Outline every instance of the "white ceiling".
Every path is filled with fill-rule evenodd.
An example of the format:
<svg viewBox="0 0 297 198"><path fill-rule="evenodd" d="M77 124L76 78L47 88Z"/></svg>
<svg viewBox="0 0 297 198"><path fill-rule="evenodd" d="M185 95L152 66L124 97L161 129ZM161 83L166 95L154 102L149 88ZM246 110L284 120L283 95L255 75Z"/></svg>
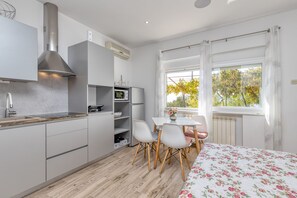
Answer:
<svg viewBox="0 0 297 198"><path fill-rule="evenodd" d="M58 5L59 11L80 22L130 47L135 47L185 34L208 29L220 26L224 24L228 24L279 12L297 8L297 0L238 0L228 5L226 0L213 0L211 4L206 8L202 9L198 9L194 7L195 0L37 0L41 2L50 2ZM148 25L144 21L149 21Z"/></svg>

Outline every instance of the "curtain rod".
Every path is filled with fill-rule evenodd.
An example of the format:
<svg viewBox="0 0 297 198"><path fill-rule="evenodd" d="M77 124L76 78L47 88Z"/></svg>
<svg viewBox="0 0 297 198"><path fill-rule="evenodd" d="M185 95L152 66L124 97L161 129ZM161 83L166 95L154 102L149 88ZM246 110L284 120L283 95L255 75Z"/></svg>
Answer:
<svg viewBox="0 0 297 198"><path fill-rule="evenodd" d="M229 40L242 37L253 35L257 34L270 32L270 29L265 29L267 30L258 31L250 33L249 33L235 36L223 38L222 39L212 40L211 43L223 41L227 41L226 42ZM190 49L192 47L199 46L203 43L195 43L197 44L188 45L174 48L165 50L162 50L161 53L172 51L175 51L176 50L189 48ZM281 27L277 27L280 29L281 29Z"/></svg>

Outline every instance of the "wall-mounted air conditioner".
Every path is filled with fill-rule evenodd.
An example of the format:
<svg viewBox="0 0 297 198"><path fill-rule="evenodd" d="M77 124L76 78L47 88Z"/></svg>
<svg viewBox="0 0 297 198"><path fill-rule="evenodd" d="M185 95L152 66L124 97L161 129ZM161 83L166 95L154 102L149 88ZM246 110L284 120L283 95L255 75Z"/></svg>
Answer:
<svg viewBox="0 0 297 198"><path fill-rule="evenodd" d="M129 59L130 57L130 51L112 42L109 41L105 43L106 48L107 48L113 51L114 55L125 60Z"/></svg>

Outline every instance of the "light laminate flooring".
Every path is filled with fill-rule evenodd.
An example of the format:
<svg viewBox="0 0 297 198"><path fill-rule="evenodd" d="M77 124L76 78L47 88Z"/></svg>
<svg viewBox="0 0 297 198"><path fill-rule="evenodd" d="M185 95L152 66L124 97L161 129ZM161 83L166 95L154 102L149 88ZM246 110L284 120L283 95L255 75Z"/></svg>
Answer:
<svg viewBox="0 0 297 198"><path fill-rule="evenodd" d="M159 174L160 168L160 163L159 161L157 169L153 169L153 158L151 161L151 171L148 171L147 164L147 159L144 159L143 151L137 155L137 160L133 166L131 163L135 149L127 147L110 156L91 165L52 184L26 197L29 198L109 198L125 198L166 197L178 197L179 192L183 185L180 167L178 160L172 158L170 165L166 164L162 175ZM193 163L197 155L196 154L195 149L192 148L188 156L191 164ZM184 167L186 176L189 172L184 160ZM164 152L161 147L161 159L164 155Z"/></svg>

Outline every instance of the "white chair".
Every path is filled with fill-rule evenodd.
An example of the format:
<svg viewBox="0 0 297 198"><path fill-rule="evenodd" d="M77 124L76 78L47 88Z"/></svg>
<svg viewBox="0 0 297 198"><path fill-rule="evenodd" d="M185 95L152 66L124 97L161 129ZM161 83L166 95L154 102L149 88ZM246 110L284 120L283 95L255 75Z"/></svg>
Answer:
<svg viewBox="0 0 297 198"><path fill-rule="evenodd" d="M133 165L136 159L137 154L141 151L144 150L144 159L146 156L146 152L148 156L148 170L150 170L150 154L151 150L155 151L156 149L156 145L158 138L158 134L156 133L152 133L149 128L145 121L141 120L133 120L133 134L134 138L140 142L137 147L135 153L134 158L132 162L132 166Z"/></svg>
<svg viewBox="0 0 297 198"><path fill-rule="evenodd" d="M205 117L200 115L195 115L197 116L193 116L192 119L202 124L197 126L196 127L198 137L199 145L200 146L199 151L200 152L203 147L204 143L204 141L208 138L207 125ZM188 128L187 129L185 132L185 134L187 137L194 138L195 140L195 136L193 130L194 129Z"/></svg>
<svg viewBox="0 0 297 198"><path fill-rule="evenodd" d="M187 155L186 148L190 147L192 143L191 141L192 139L185 136L181 127L177 125L173 124L164 124L162 130L161 138L161 142L166 146L168 147L160 169L160 174L162 174L165 163L168 160L175 154L179 153L179 160L182 174L182 178L184 182L185 180L185 176L183 164L183 158L185 158L189 169L191 168L190 165ZM173 150L175 150L174 154Z"/></svg>

